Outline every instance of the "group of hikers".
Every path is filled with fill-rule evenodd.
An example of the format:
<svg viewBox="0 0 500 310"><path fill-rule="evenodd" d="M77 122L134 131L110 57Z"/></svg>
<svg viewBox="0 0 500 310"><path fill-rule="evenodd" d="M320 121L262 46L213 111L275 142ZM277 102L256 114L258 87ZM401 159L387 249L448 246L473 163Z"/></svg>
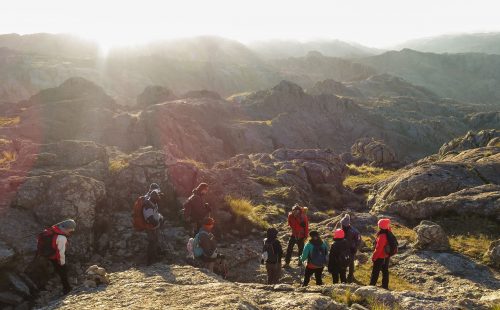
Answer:
<svg viewBox="0 0 500 310"><path fill-rule="evenodd" d="M288 225L291 230L285 255L278 237L279 231L275 228L267 229L261 256L261 263L265 264L268 284L279 284L282 268L289 268L295 244L298 248L298 267L305 266L303 286L307 286L313 274L317 285L323 285L322 276L325 266L332 277L333 283L349 283L354 281L355 256L361 244L361 235L351 224L350 216L346 214L340 221L341 228L333 230L333 242L330 248L317 230L309 231L309 221L306 213L307 209L295 204L288 216ZM225 256L218 252L216 239L213 233L215 221L211 216L211 209L205 201L205 197L209 190L208 184L202 182L193 190L191 195L184 204L183 212L185 221L192 237L187 244L187 249L190 256L201 263L204 267L213 272L216 260L224 260ZM149 265L157 261L161 253L159 242L160 229L165 221L159 210L159 204L163 194L158 183L152 183L147 193L136 200L133 209L133 226L136 231L145 231L147 235L147 264ZM77 228L74 220L68 219L46 229L38 235L37 256L47 258L61 279L64 294L68 293L71 289L68 279L65 256L68 237ZM380 219L378 223L378 231L372 256L373 266L370 285L376 285L381 271L382 273L382 287L388 290L389 280L389 258L397 252L397 241L391 230L389 219ZM283 255L285 261L282 267Z"/></svg>

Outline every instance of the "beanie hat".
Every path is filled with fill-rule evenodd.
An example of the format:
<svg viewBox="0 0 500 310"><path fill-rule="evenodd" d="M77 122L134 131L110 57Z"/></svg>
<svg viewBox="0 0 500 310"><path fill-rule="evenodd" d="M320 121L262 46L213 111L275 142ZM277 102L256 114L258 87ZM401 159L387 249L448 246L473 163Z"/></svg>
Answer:
<svg viewBox="0 0 500 310"><path fill-rule="evenodd" d="M390 223L391 223L390 219L384 218L385 219L380 219L378 222L378 226L381 230L382 229L386 230L390 228Z"/></svg>
<svg viewBox="0 0 500 310"><path fill-rule="evenodd" d="M319 232L315 230L311 231L310 231L309 235L311 238L315 237L319 237Z"/></svg>
<svg viewBox="0 0 500 310"><path fill-rule="evenodd" d="M61 229L76 229L76 222L72 219L67 219L55 225Z"/></svg>
<svg viewBox="0 0 500 310"><path fill-rule="evenodd" d="M341 220L340 222L343 227L351 226L350 225L350 215L348 214L346 214Z"/></svg>
<svg viewBox="0 0 500 310"><path fill-rule="evenodd" d="M334 239L343 239L345 237L345 233L342 229L339 229L335 230L333 235Z"/></svg>
<svg viewBox="0 0 500 310"><path fill-rule="evenodd" d="M215 224L215 220L213 218L209 217L208 217L204 219L203 225L210 226Z"/></svg>
<svg viewBox="0 0 500 310"><path fill-rule="evenodd" d="M158 190L160 190L160 186L156 183L151 183L149 189L149 191Z"/></svg>

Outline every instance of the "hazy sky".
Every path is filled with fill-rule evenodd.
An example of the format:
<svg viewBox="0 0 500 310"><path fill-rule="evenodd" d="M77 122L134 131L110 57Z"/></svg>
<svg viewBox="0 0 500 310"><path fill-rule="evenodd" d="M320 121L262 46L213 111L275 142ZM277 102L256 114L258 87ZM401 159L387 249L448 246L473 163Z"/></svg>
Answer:
<svg viewBox="0 0 500 310"><path fill-rule="evenodd" d="M322 38L348 40L375 47L385 47L413 38L451 33L500 31L500 1L492 0L344 0L305 0L301 1L287 0L174 0L142 0L138 1L110 0L2 0L0 4L0 33L18 33L22 34L40 32L63 33L73 33L96 40L107 46L118 44L141 43L157 39L203 35L217 35L245 42L255 40L276 38L305 40Z"/></svg>

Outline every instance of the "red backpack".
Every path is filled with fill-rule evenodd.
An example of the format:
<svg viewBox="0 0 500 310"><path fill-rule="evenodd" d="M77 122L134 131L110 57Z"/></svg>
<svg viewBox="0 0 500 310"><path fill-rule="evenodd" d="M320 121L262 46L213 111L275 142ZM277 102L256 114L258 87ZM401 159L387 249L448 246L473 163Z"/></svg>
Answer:
<svg viewBox="0 0 500 310"><path fill-rule="evenodd" d="M145 196L140 196L135 202L133 208L133 215L132 213L133 221L133 226L136 231L141 231L148 230L154 228L154 226L146 222L144 218L143 211L144 202L146 198Z"/></svg>

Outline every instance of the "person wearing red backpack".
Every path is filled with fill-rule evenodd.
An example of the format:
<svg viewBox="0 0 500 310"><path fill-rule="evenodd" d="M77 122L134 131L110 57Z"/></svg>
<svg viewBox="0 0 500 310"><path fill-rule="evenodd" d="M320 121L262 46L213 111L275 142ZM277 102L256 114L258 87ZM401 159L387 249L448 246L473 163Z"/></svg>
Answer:
<svg viewBox="0 0 500 310"><path fill-rule="evenodd" d="M68 242L68 238L76 228L76 222L71 219L67 219L43 231L38 237L37 252L37 256L46 257L51 263L55 271L60 277L63 288L63 294L65 295L69 293L71 289L68 279L67 271L66 250Z"/></svg>
<svg viewBox="0 0 500 310"><path fill-rule="evenodd" d="M302 208L297 204L295 204L288 216L288 224L292 230L290 238L288 243L287 250L285 258L285 263L284 267L288 268L291 260L293 249L296 243L298 246L298 255L300 259L304 248L304 242L309 233L308 219ZM302 266L302 262L299 258L298 266Z"/></svg>
<svg viewBox="0 0 500 310"><path fill-rule="evenodd" d="M395 240L395 238L391 231L390 225L391 223L390 219L385 218L378 221L379 233L378 231L377 236L374 253L372 255L373 267L371 276L370 285L376 286L380 272L382 272L382 288L389 289L389 270L390 256L394 255L397 251L397 240L394 245L390 240Z"/></svg>

